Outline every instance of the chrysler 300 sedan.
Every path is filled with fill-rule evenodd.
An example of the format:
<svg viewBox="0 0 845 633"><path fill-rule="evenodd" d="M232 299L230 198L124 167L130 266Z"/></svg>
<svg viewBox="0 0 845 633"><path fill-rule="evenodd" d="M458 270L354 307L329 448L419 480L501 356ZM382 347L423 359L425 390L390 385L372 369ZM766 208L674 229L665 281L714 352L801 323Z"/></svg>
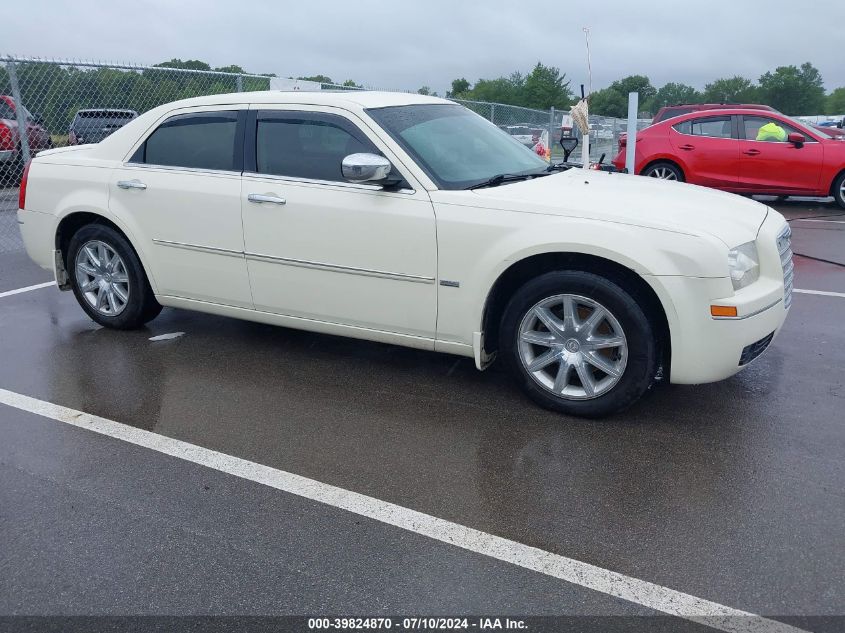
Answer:
<svg viewBox="0 0 845 633"><path fill-rule="evenodd" d="M630 406L659 380L690 384L717 381L736 373L766 349L783 324L792 297L790 231L782 215L754 201L694 186L622 174L555 168L488 121L452 102L427 96L371 92L315 93L256 92L204 97L167 104L143 114L98 144L42 151L30 164L21 187L18 217L28 253L39 265L53 270L60 289L72 290L83 310L98 324L116 329L138 328L168 306L466 356L482 370L499 356L526 393L542 406L573 415L603 416Z"/></svg>

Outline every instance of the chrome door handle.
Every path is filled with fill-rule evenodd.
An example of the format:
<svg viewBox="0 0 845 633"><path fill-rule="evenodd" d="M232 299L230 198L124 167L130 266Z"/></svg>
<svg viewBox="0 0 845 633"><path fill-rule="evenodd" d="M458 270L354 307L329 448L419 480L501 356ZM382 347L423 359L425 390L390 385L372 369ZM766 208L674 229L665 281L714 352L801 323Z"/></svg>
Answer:
<svg viewBox="0 0 845 633"><path fill-rule="evenodd" d="M275 204L282 205L286 204L286 199L271 195L257 194L252 193L247 195L248 201L255 203L270 203Z"/></svg>
<svg viewBox="0 0 845 633"><path fill-rule="evenodd" d="M122 189L128 190L129 189L135 189L144 190L148 187L144 183L136 179L134 180L122 180L117 182L117 186Z"/></svg>

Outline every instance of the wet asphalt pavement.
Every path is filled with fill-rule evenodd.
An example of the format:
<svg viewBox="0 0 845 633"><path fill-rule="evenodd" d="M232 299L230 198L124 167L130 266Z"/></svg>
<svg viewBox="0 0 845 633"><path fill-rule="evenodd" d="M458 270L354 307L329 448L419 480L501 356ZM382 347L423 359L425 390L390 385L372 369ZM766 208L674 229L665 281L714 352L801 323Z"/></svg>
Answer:
<svg viewBox="0 0 845 633"><path fill-rule="evenodd" d="M845 297L796 294L787 324L773 346L747 370L721 383L695 387L663 386L625 413L604 421L575 420L539 409L514 388L498 365L480 374L471 360L167 309L143 331L115 332L99 328L77 306L72 295L48 288L0 299L0 387L311 478L743 610L785 620L797 616L845 616ZM451 613L649 615L644 607L512 566L301 498L0 404L0 615L135 614L438 614ZM845 293L845 213L829 204L790 201L777 207L793 220L797 288ZM0 292L49 280L12 246L0 251ZM845 619L795 622L811 630L842 631ZM150 336L184 331L174 340L150 342Z"/></svg>

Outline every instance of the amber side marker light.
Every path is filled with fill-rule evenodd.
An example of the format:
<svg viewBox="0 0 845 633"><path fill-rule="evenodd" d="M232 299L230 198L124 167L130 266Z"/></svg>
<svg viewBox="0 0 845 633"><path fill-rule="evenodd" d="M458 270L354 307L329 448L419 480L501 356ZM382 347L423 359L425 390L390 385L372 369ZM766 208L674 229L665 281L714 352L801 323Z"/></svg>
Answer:
<svg viewBox="0 0 845 633"><path fill-rule="evenodd" d="M710 308L711 316L716 317L738 317L738 312L736 306L727 306L711 305Z"/></svg>

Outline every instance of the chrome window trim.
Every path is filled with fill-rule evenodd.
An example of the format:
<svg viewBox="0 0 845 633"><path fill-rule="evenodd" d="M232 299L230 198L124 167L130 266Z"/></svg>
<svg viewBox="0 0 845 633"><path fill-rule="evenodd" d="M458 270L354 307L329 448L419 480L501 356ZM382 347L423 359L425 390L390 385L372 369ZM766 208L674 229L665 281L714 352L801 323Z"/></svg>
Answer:
<svg viewBox="0 0 845 633"><path fill-rule="evenodd" d="M384 190L383 186L372 184L352 183L345 181L330 181L297 177L260 173L258 172L244 171L242 175L249 178L266 179L283 182L289 182L295 184L301 184L327 186L333 186L350 189L391 194L400 194L407 195L416 193L415 189Z"/></svg>
<svg viewBox="0 0 845 633"><path fill-rule="evenodd" d="M196 174L215 175L241 176L242 172L231 170L224 170L197 168L177 166L161 165L146 163L127 162L122 163L124 168L131 168L150 169L168 171L184 172Z"/></svg>
<svg viewBox="0 0 845 633"><path fill-rule="evenodd" d="M153 238L152 240L155 244L168 247L180 248L190 250L241 258L245 257L243 251L234 250L200 245L174 241Z"/></svg>
<svg viewBox="0 0 845 633"><path fill-rule="evenodd" d="M245 252L245 257L249 260L299 267L309 268L334 272L389 279L417 283L434 284L434 278L422 276L345 266L305 260L265 255L257 253Z"/></svg>

